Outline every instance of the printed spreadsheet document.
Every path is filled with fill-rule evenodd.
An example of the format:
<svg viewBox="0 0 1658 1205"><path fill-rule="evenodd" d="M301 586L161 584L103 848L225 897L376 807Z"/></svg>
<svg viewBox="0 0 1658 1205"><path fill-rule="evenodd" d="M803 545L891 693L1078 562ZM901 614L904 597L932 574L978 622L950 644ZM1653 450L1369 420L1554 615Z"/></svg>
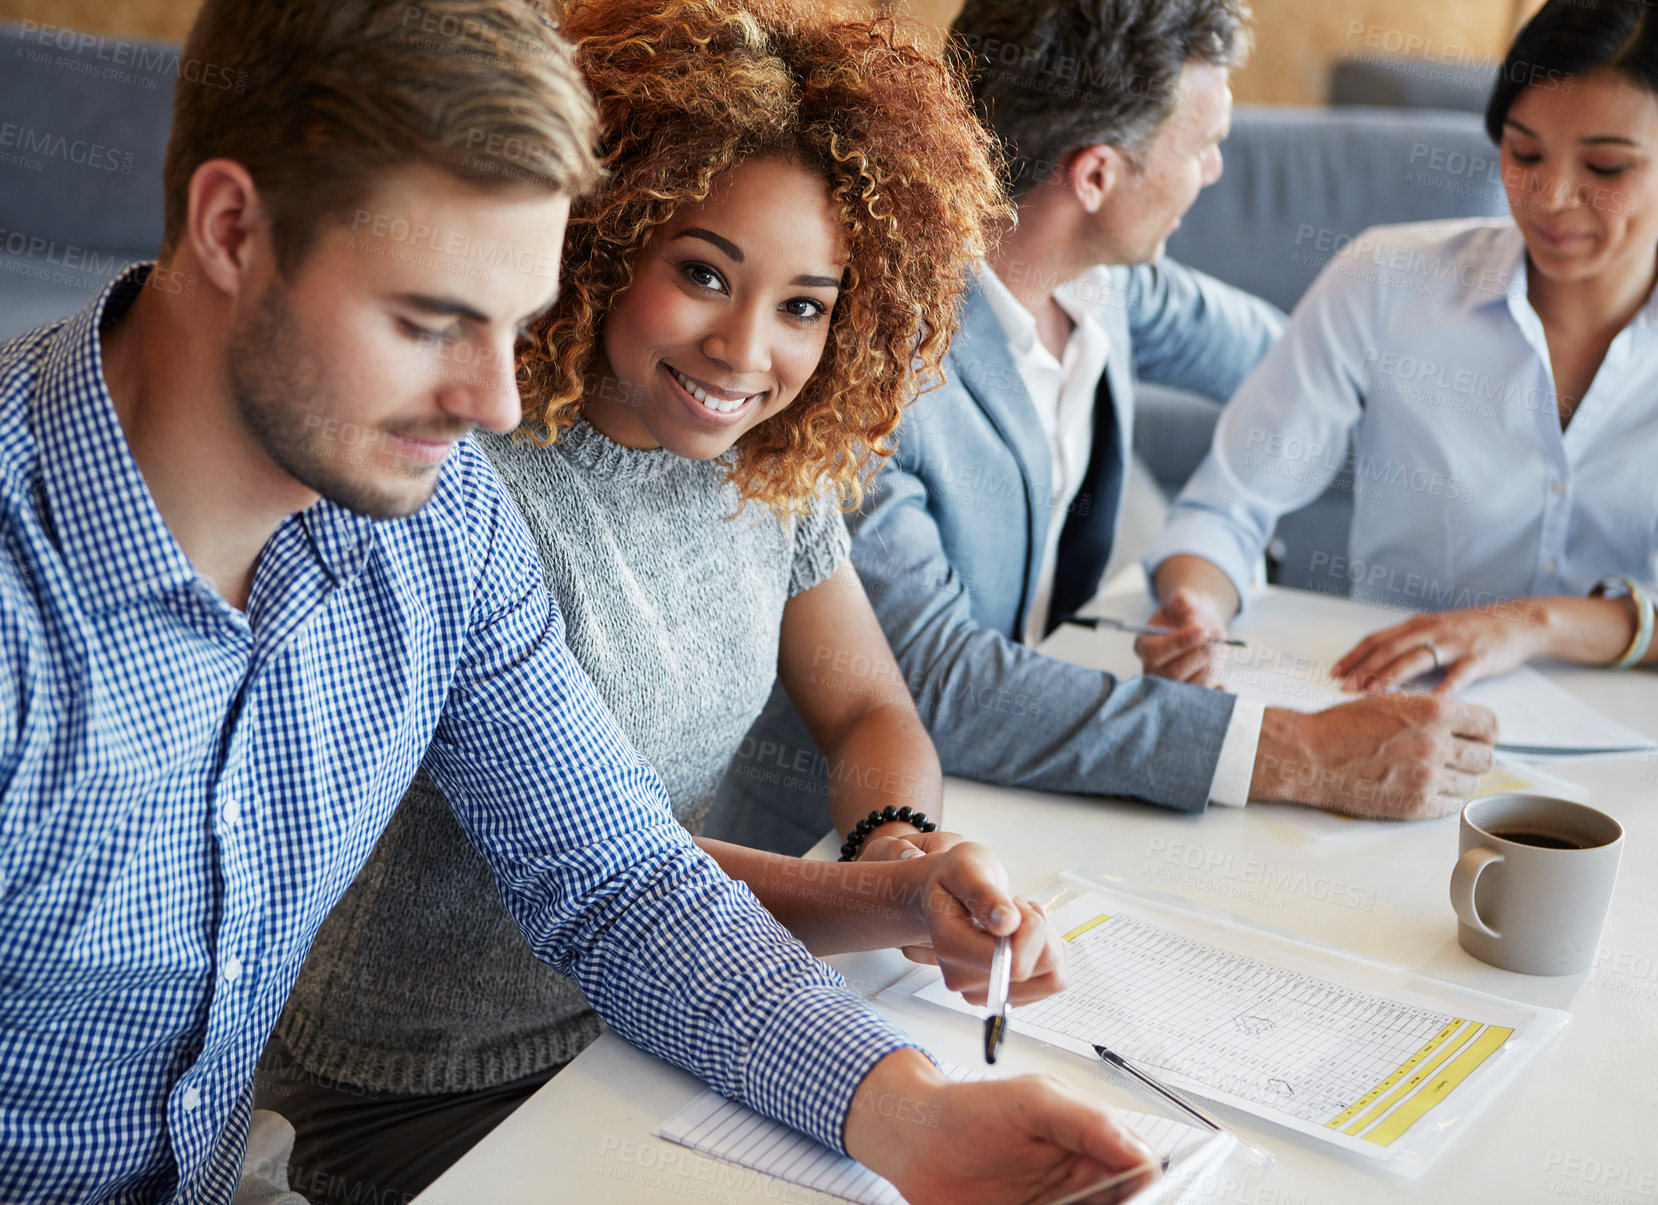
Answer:
<svg viewBox="0 0 1658 1205"><path fill-rule="evenodd" d="M1175 932L1117 902L1088 893L1053 914L1072 955L1069 985L1063 993L1013 1011L1011 1028L1088 1056L1097 1041L1159 1078L1362 1155L1377 1159L1491 1061L1523 1023L1508 1009L1483 1009L1479 994L1436 1008L1428 997L1408 999L1362 988ZM913 995L976 1016L961 998L933 980ZM1458 1101L1469 1115L1485 1092L1461 1092Z"/></svg>

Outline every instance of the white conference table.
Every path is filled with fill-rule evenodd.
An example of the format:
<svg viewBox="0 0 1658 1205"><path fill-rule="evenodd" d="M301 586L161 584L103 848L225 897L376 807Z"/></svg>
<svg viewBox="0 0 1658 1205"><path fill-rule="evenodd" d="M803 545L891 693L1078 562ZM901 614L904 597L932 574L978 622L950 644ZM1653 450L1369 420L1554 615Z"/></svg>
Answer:
<svg viewBox="0 0 1658 1205"><path fill-rule="evenodd" d="M945 782L947 827L989 844L1002 858L1016 887L1031 889L1058 871L1076 866L1119 879L1125 886L1159 890L1461 985L1571 1012L1572 1021L1416 1182L1342 1162L1241 1113L1227 1115L1279 1157L1267 1172L1235 1158L1178 1200L1246 1205L1328 1205L1404 1201L1488 1205L1557 1199L1629 1205L1658 1202L1658 797L1658 755L1551 764L1549 771L1589 789L1589 802L1619 818L1627 832L1621 872L1594 968L1558 979L1523 976L1484 965L1460 950L1446 890L1458 843L1458 820L1354 826L1353 832L1321 837L1284 806L1216 807L1191 817L1136 803L1001 789L955 779ZM778 1201L829 1205L837 1199L707 1159L651 1136L655 1126L702 1089L694 1079L607 1033L421 1196L420 1205L538 1205L711 1201L731 1205ZM1237 630L1253 647L1289 648L1317 626L1371 618L1348 601L1264 586ZM1658 733L1658 680L1650 672L1618 673L1544 664L1538 667L1578 696L1645 733ZM1010 1073L1045 1070L1121 1106L1164 1112L1094 1066L1014 1034L1002 1061ZM972 1019L914 1002L873 1003L941 1057L971 1065L980 1035ZM1121 669L1133 666L1129 636L1064 628L1049 645L1056 654ZM832 959L856 990L872 997L914 968L889 951ZM1113 583L1090 610L1140 620L1150 609L1132 580ZM1308 870L1301 893L1263 890L1249 859L1275 871ZM827 837L813 854L830 856Z"/></svg>

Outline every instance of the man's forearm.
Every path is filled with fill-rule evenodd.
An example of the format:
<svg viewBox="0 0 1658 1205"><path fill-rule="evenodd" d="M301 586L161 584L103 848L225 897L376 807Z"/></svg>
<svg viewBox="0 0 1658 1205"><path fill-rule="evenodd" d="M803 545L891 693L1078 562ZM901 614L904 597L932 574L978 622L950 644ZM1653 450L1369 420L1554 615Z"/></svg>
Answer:
<svg viewBox="0 0 1658 1205"><path fill-rule="evenodd" d="M716 860L728 875L745 883L770 913L817 956L925 943L929 933L922 914L924 859L871 863L839 863L794 858L700 837L696 843Z"/></svg>

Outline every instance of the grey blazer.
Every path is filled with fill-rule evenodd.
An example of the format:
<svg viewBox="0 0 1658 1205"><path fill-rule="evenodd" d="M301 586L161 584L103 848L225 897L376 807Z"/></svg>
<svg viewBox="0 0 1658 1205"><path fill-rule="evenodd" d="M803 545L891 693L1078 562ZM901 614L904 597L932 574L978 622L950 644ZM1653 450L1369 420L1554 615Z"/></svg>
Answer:
<svg viewBox="0 0 1658 1205"><path fill-rule="evenodd" d="M1049 658L1022 643L1023 626L1055 508L1050 447L994 315L975 285L966 298L960 328L945 362L946 384L915 401L900 428L898 452L882 469L861 513L850 517L854 561L947 773L1009 786L1137 798L1189 812L1204 809L1234 700L1223 693L1150 678L1119 679ZM1166 259L1155 266L1112 269L1099 316L1112 348L1096 398L1094 451L1081 490L1063 521L1051 615L1074 611L1096 592L1110 553L1126 484L1136 376L1227 399L1283 329L1283 314L1263 301ZM778 686L721 786L720 832L738 841L773 830L779 808L804 832L821 833L827 822L825 766L784 692Z"/></svg>

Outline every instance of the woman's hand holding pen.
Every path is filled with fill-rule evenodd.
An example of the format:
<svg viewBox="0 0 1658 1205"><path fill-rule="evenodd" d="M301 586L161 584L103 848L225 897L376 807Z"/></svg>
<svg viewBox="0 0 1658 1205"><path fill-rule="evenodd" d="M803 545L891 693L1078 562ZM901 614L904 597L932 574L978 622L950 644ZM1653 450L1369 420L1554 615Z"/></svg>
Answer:
<svg viewBox="0 0 1658 1205"><path fill-rule="evenodd" d="M877 839L858 861L913 860L918 878L905 900L929 938L925 943L902 947L910 960L939 966L946 985L975 1005L985 1002L996 936L1012 935L1012 1003L1019 1004L1042 999L1064 989L1068 962L1066 948L1039 905L1014 898L1007 888L1005 870L987 848L946 832Z"/></svg>
<svg viewBox="0 0 1658 1205"><path fill-rule="evenodd" d="M1134 651L1141 659L1145 674L1210 686L1215 657L1210 637L1226 633L1228 616L1223 614L1219 603L1208 593L1189 586L1183 586L1171 591L1149 621L1149 626L1172 629L1169 635L1142 635L1134 642Z"/></svg>

